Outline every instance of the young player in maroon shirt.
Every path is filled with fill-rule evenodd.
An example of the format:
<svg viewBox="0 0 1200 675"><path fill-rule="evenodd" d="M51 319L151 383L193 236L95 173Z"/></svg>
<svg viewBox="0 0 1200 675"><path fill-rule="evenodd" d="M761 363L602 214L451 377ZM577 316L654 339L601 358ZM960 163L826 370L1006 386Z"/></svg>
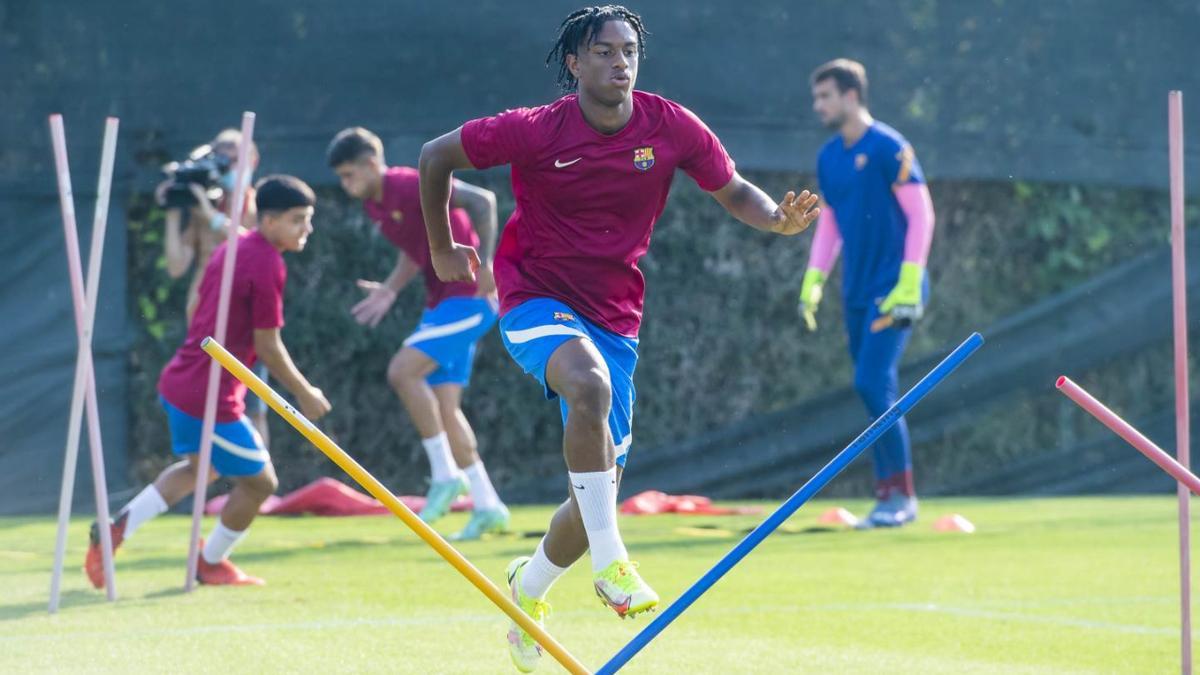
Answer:
<svg viewBox="0 0 1200 675"><path fill-rule="evenodd" d="M638 330L642 315L644 279L636 264L648 247L652 227L664 206L676 168L683 170L734 217L756 229L787 235L802 233L817 216L816 195L789 193L778 203L740 176L717 137L689 110L665 98L633 89L646 35L639 15L623 7L609 5L575 11L563 22L547 63L559 69L559 84L572 93L545 106L513 110L471 122L424 145L420 162L421 194L435 271L445 281L470 281L482 266L475 249L453 240L448 211L453 170L510 165L517 207L504 230L495 258L494 274L501 301L501 334L514 360L543 384L547 398L559 397L564 421L564 448L571 498L560 507L532 558L516 558L506 570L513 599L535 620L542 621L549 608L543 599L550 585L586 551L590 551L595 592L622 617L655 608L659 596L641 579L620 538L616 514L617 483L630 445ZM514 664L525 673L536 667L542 650L514 623L507 635Z"/></svg>
<svg viewBox="0 0 1200 675"><path fill-rule="evenodd" d="M261 358L272 376L295 396L301 410L312 421L325 415L332 408L320 390L310 384L294 365L279 333L283 325L283 296L287 272L282 253L302 251L312 230L315 195L307 184L292 176L268 176L255 186L259 228L240 234L230 297L225 347L250 368ZM199 346L205 338L214 334L226 245L217 246L205 268L196 307L185 341L161 373L158 389L171 434L173 453L183 458L167 468L120 511L111 526L114 551L142 525L186 497L195 488L197 461L211 359ZM210 480L226 477L234 484L217 524L203 545L197 568L198 582L216 585L263 585L263 580L244 573L227 558L231 550L242 539L263 502L277 489L277 479L265 444L245 414L246 386L223 369L220 374ZM105 583L99 548L98 523L94 523L84 568L95 588Z"/></svg>
<svg viewBox="0 0 1200 675"><path fill-rule="evenodd" d="M432 472L425 505L419 514L425 522L433 522L445 514L456 497L469 491L473 502L473 515L465 528L451 538L468 541L508 527L509 513L493 486L477 450L477 438L461 407L463 391L469 385L477 343L496 323L495 288L489 275L477 282L442 282L431 267L426 227L421 211L417 170L405 166L387 167L381 140L365 128L355 127L338 132L327 150L327 160L348 195L362 201L365 212L397 250L396 264L383 282L360 280L357 285L368 295L350 310L360 324L375 327L391 308L399 292L418 274L424 276L426 307L416 330L408 337L387 366L388 381L399 396L422 439ZM495 195L490 191L455 180L450 217L455 241L479 248L484 259L490 260L497 228Z"/></svg>

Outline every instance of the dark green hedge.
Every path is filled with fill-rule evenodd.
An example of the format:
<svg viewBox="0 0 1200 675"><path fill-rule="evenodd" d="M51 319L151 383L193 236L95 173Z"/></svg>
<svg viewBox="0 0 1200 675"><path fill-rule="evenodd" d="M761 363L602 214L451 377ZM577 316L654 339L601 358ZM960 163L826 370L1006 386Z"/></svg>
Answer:
<svg viewBox="0 0 1200 675"><path fill-rule="evenodd" d="M836 287L828 288L817 334L805 333L796 319L795 299L812 235L788 239L760 234L731 220L713 200L685 179L678 181L642 267L649 281L637 382L639 397L634 436L636 453L748 416L775 409L849 382L850 370ZM909 349L910 356L932 350L1167 238L1166 194L1147 191L1032 184L944 182L932 187L939 222L930 264L934 300ZM355 279L383 277L395 255L355 206L330 189L320 193L315 234L304 254L290 256L284 338L299 367L325 392L335 408L322 426L345 448L391 487L408 492L422 490L427 470L416 435L384 378L387 360L418 319L424 293L415 287L403 295L391 316L373 331L355 325L347 310L360 296ZM147 479L170 459L166 425L152 393L158 372L183 337L183 282L169 282L161 258L162 213L140 198L130 206L130 293L138 334L130 359L132 403L131 452L138 479ZM494 330L481 344L474 381L465 402L493 476L502 486L518 471L561 481L560 428L557 406L542 400L538 385L512 364ZM1064 428L1047 394L999 404L972 428L916 450L921 479L936 481L1061 442ZM272 418L273 453L284 489L337 470L280 420ZM1096 374L1096 378L1139 384L1156 393L1169 372L1169 351L1159 350ZM812 182L806 175L752 175L771 195ZM499 193L502 219L511 211L511 196L503 175L476 176ZM1128 397L1127 414L1163 404L1159 394ZM843 492L860 486L843 480Z"/></svg>

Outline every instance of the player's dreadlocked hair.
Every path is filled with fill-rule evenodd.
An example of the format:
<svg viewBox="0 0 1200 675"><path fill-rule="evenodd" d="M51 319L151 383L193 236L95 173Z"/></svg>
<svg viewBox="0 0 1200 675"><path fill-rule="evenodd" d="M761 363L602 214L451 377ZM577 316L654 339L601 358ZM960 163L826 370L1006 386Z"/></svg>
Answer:
<svg viewBox="0 0 1200 675"><path fill-rule="evenodd" d="M644 58L646 38L649 34L644 27L641 16L621 5L588 6L573 12L564 19L559 28L557 39L547 56L546 62L547 66L558 65L556 81L560 88L566 91L573 91L577 86L576 79L567 67L566 58L567 54L577 54L577 48L587 40L587 47L594 41L596 36L606 22L612 20L622 20L628 23L638 36L638 59Z"/></svg>

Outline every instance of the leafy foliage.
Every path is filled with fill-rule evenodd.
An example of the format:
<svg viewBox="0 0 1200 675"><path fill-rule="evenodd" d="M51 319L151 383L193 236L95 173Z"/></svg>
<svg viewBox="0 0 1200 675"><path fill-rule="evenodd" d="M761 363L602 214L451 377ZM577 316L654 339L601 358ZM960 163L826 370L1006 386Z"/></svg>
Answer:
<svg viewBox="0 0 1200 675"><path fill-rule="evenodd" d="M689 181L681 178L659 223L650 254L641 262L648 284L639 369L634 455L755 414L777 409L851 381L835 273L819 313L820 331L805 333L796 315L796 299L812 235L785 239L752 231L737 223ZM1151 191L1048 184L945 182L931 186L939 223L929 266L934 294L928 315L914 335L910 356L937 349L1040 298L1063 289L1128 256L1166 240L1168 215L1165 195ZM382 278L395 254L357 207L333 190L320 194L315 232L305 253L288 256L285 341L300 369L325 392L335 408L322 427L384 482L402 491L422 490L427 470L417 436L384 377L389 358L418 320L424 292L413 288L403 293L391 315L374 331L356 325L347 310L361 295L354 280ZM161 254L162 214L140 198L130 208L130 301L138 321L136 346L130 352L133 454L139 478L148 478L169 459L166 425L153 393L158 373L184 335L183 308L186 281L168 282ZM465 406L494 479L502 486L517 474L561 481L561 429L557 405L545 401L537 384L511 361L494 331L483 340ZM1057 415L1039 415L1048 399L1033 397L1005 404L967 431L917 449L919 474L933 480L1054 444L1062 437ZM273 453L284 489L337 470L280 420L272 418ZM760 174L751 177L772 195L813 183L810 175ZM484 174L475 178L498 192L502 218L514 207L504 175ZM1168 369L1160 353L1113 367Z"/></svg>

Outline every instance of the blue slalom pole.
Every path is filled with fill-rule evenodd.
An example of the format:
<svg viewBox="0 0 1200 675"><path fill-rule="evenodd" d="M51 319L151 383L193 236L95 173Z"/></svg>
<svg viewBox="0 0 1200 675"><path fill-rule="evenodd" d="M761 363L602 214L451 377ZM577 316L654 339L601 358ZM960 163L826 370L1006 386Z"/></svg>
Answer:
<svg viewBox="0 0 1200 675"><path fill-rule="evenodd" d="M871 425L730 551L715 565L660 614L602 667L594 675L613 675L695 602L703 594L836 476L960 365L984 344L981 334L973 333Z"/></svg>

